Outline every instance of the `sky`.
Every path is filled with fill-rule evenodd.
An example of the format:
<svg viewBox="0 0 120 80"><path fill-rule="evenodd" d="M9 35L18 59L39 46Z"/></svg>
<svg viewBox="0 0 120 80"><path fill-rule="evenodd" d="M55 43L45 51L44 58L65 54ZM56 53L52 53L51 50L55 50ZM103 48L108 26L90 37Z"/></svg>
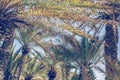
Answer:
<svg viewBox="0 0 120 80"><path fill-rule="evenodd" d="M120 27L118 27L118 39L119 37L118 42L118 59L120 62Z"/></svg>

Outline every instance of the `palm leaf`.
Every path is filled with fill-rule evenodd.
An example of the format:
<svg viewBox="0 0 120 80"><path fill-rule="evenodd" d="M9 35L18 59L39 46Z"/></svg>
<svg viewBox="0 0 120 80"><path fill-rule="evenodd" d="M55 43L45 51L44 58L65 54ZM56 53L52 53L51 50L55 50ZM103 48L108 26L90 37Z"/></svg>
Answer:
<svg viewBox="0 0 120 80"><path fill-rule="evenodd" d="M39 57L39 58L44 59L44 56L38 51L34 49L33 49L35 52Z"/></svg>

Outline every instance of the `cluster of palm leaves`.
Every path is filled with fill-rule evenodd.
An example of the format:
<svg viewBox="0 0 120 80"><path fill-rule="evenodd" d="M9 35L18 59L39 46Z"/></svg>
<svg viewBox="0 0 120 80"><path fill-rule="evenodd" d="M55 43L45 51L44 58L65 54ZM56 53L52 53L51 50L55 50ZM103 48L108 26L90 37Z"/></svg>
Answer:
<svg viewBox="0 0 120 80"><path fill-rule="evenodd" d="M120 70L119 63L117 58L118 52L117 53L118 45L117 47L118 41L118 28L120 20L120 0L107 0L109 1L99 0L96 1L92 0L85 0L87 1L79 0L21 0L23 1L15 0L0 0L0 80L21 80L19 79L30 80L34 79L43 80L94 80L97 76L94 69L96 69L104 73L106 80L120 80ZM105 70L100 68L100 64L105 66ZM105 30L104 36L99 35Z"/></svg>
<svg viewBox="0 0 120 80"><path fill-rule="evenodd" d="M66 46L60 45L55 46L54 48L55 50L54 49L56 56L57 59L58 57L58 60L63 61L65 65L64 67L67 69L68 68L74 68L78 70L79 70L78 79L81 80L90 80L88 79L92 80L91 79L93 80L95 77L92 70L93 65L97 65L95 64L100 61L100 60L103 56L101 54L101 57L99 52L102 52L99 49L101 48L99 47L103 45L99 44L93 43L86 38L82 38L82 39L79 43L78 40L74 40L70 41L70 45L73 47L67 47L67 44ZM99 53L99 58L98 56ZM66 75L68 76L67 73Z"/></svg>

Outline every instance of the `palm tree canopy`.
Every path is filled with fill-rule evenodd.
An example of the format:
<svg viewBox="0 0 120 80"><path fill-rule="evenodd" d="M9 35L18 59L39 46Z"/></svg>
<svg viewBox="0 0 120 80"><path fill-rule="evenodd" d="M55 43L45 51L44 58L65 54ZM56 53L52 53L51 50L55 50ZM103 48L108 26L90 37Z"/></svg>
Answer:
<svg viewBox="0 0 120 80"><path fill-rule="evenodd" d="M100 44L95 44L97 43L91 40L86 39L88 38L82 38L82 39L79 43L79 41L75 39L70 41L70 45L68 45L72 47L70 47L61 45L57 45L53 47L54 52L55 50L56 57L58 60L62 60L63 62L67 60L66 59L70 62L75 62L73 61L78 62L80 61L80 62L88 64L92 62L92 59L97 56L97 52L98 54L101 46L101 42Z"/></svg>

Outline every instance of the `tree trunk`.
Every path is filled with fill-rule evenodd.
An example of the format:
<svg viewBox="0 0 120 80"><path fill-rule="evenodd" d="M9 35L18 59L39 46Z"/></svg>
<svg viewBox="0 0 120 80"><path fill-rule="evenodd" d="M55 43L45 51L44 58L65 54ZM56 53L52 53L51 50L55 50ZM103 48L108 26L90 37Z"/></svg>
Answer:
<svg viewBox="0 0 120 80"><path fill-rule="evenodd" d="M3 78L7 76L9 78L8 75L8 73L6 73L7 69L7 65L9 61L10 55L10 51L14 40L14 36L15 30L11 28L10 30L9 28L9 31L7 33L9 32L9 36L8 34L5 34L3 44L1 48L0 49L0 80L4 80ZM4 79L6 80L10 80L10 79Z"/></svg>
<svg viewBox="0 0 120 80"><path fill-rule="evenodd" d="M104 56L106 64L106 80L113 80L113 78L115 75L115 70L114 65L117 64L117 49L118 35L118 31L116 26L114 29L112 24L106 24L106 28L105 39L105 56Z"/></svg>
<svg viewBox="0 0 120 80"><path fill-rule="evenodd" d="M92 77L90 71L87 67L88 66L82 66L81 70L82 68L81 72L82 71L80 75L79 73L79 79L77 80L92 80Z"/></svg>
<svg viewBox="0 0 120 80"><path fill-rule="evenodd" d="M61 68L62 72L62 80L65 80L65 64L64 62Z"/></svg>

